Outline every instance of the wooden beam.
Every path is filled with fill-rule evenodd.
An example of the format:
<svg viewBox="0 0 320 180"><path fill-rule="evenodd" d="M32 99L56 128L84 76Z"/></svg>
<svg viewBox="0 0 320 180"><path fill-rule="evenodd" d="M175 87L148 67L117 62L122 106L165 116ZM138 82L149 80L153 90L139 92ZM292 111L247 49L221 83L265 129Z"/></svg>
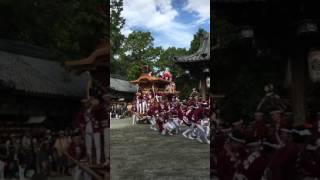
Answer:
<svg viewBox="0 0 320 180"><path fill-rule="evenodd" d="M64 151L63 150L63 154L70 160L75 164L81 168L83 170L93 177L94 179L99 180L105 180L104 178L100 176L95 172L87 166L83 164L76 160L66 152Z"/></svg>

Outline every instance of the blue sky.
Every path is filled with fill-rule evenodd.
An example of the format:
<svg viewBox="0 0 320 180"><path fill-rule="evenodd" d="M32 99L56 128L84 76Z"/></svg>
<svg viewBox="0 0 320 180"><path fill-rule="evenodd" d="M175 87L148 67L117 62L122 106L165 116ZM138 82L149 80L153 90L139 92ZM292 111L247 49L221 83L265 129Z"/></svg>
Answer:
<svg viewBox="0 0 320 180"><path fill-rule="evenodd" d="M124 8L121 15L127 20L122 32L126 36L134 30L150 31L155 40L154 42L155 46L161 46L165 48L172 46L184 48L189 48L193 36L199 28L203 28L209 32L210 32L210 0L124 0Z"/></svg>

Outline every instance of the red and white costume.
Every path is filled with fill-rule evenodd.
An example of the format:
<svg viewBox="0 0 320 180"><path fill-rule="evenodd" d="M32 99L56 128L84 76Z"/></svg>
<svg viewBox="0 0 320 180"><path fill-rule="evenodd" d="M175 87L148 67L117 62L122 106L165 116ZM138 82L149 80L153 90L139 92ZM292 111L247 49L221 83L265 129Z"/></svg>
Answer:
<svg viewBox="0 0 320 180"><path fill-rule="evenodd" d="M137 106L133 105L132 105L131 109L132 115L132 125L135 125L137 122L137 112L138 114L137 110ZM135 104L135 103L136 102L132 103Z"/></svg>
<svg viewBox="0 0 320 180"><path fill-rule="evenodd" d="M142 112L143 114L147 112L147 108L148 96L145 94L143 94L142 97Z"/></svg>
<svg viewBox="0 0 320 180"><path fill-rule="evenodd" d="M76 126L80 129L81 133L85 136L85 142L88 155L90 162L92 162L92 153L93 143L94 143L96 151L96 162L99 164L101 161L101 122L99 122L101 115L99 111L101 111L101 107L97 106L93 108L88 108L83 110L79 112L76 118Z"/></svg>
<svg viewBox="0 0 320 180"><path fill-rule="evenodd" d="M172 81L172 74L171 73L167 68L163 74L162 78L165 80Z"/></svg>
<svg viewBox="0 0 320 180"><path fill-rule="evenodd" d="M156 114L157 110L156 106L152 105L154 106L150 106L147 112L148 118L149 116L149 120L151 125L150 124L150 129L157 130L155 126L156 126Z"/></svg>
<svg viewBox="0 0 320 180"><path fill-rule="evenodd" d="M269 162L269 160L265 154L259 150L255 150L257 151L254 151L249 154L248 155L237 168L237 173L236 171L234 179L239 180L244 178L245 179L252 180L257 179L261 179L264 173L265 169Z"/></svg>
<svg viewBox="0 0 320 180"><path fill-rule="evenodd" d="M201 126L204 128L206 136L209 137L210 133L210 119L211 111L210 106L206 107L204 109L203 115L204 113L204 117L201 121Z"/></svg>
<svg viewBox="0 0 320 180"><path fill-rule="evenodd" d="M195 125L193 121L192 120L193 115L195 111L192 107L188 107L190 108L187 110L185 115L183 119L183 122L188 125L189 123L189 128L181 134L185 137L188 137L190 139L194 139L191 136L192 131L193 133L194 125Z"/></svg>
<svg viewBox="0 0 320 180"><path fill-rule="evenodd" d="M158 92L157 92L155 96L157 102L160 102L162 99L162 93Z"/></svg>
<svg viewBox="0 0 320 180"><path fill-rule="evenodd" d="M172 131L175 130L176 130L176 135L179 131L180 125L180 121L178 117L178 107L174 107L174 106L170 108L168 114L169 112L169 116L167 121L164 125L167 130L168 130L170 136L171 134L172 136Z"/></svg>
<svg viewBox="0 0 320 180"><path fill-rule="evenodd" d="M140 93L137 93L135 97L136 106L137 112L141 114L142 112L142 97Z"/></svg>

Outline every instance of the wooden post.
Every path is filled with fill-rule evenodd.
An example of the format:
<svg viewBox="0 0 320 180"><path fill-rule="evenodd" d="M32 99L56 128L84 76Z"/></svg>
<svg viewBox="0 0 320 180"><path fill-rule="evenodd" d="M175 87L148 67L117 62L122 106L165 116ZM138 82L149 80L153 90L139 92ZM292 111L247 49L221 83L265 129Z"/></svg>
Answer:
<svg viewBox="0 0 320 180"><path fill-rule="evenodd" d="M206 99L206 81L203 77L199 82L199 87L201 98Z"/></svg>
<svg viewBox="0 0 320 180"><path fill-rule="evenodd" d="M305 93L305 86L306 82L305 80L306 68L306 64L307 60L302 56L298 56L291 59L290 58L291 64L291 74L292 80L291 85L292 105L294 117L294 124L296 125L300 125L304 123L306 119L306 114Z"/></svg>

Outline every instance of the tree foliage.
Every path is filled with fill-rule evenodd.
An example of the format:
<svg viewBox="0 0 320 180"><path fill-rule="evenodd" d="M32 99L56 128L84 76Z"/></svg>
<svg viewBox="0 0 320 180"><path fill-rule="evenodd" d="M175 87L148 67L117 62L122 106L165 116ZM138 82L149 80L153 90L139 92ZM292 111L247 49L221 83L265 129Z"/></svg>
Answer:
<svg viewBox="0 0 320 180"><path fill-rule="evenodd" d="M98 8L105 9L106 4L99 0L92 0L88 1L84 0L70 0L66 1L60 0L45 1L39 0L26 0L22 1L14 0L2 0L0 3L0 19L1 23L0 30L0 37L8 39L24 41L36 45L57 50L71 57L78 58L85 56L92 52L100 38L107 35L107 23L105 17L98 10Z"/></svg>
<svg viewBox="0 0 320 180"><path fill-rule="evenodd" d="M194 37L190 44L189 54L193 54L194 53L199 49L201 41L201 36L202 38L203 34L207 33L204 29L200 28L200 30L199 28L196 34L194 34Z"/></svg>
<svg viewBox="0 0 320 180"><path fill-rule="evenodd" d="M178 67L176 63L171 59L176 56L177 57L183 56L188 54L188 51L184 48L182 48L170 47L163 51L163 52L160 56L160 60L155 63L158 68L164 69L165 67L169 67L171 70L174 77L179 77L182 75L183 71L182 69Z"/></svg>
<svg viewBox="0 0 320 180"><path fill-rule="evenodd" d="M111 30L114 56L111 59L111 65L110 72L113 74L119 74L123 76L128 80L132 80L138 78L144 65L148 65L152 69L164 70L165 68L169 68L173 75L175 81L177 85L177 89L181 92L180 96L185 99L189 94L192 88L197 86L197 80L184 75L184 71L173 61L173 56L184 56L196 52L199 48L202 34L207 32L203 29L199 29L197 33L194 35L194 39L190 42L191 46L189 50L184 48L170 47L166 49L154 46L154 39L150 32L138 31L132 31L126 38L120 33L125 23L125 19L121 18L122 6L122 0L119 1L111 1ZM190 81L189 83L185 83L186 81Z"/></svg>
<svg viewBox="0 0 320 180"><path fill-rule="evenodd" d="M154 62L158 60L162 51L163 51L161 47L153 47L153 40L154 40L150 32L135 31L131 32L128 36L124 41L121 49L120 50L120 56L119 63L123 65L124 70L123 70L127 76L128 79L134 79L138 77L140 75L141 71L141 67L144 65L148 65L152 67Z"/></svg>
<svg viewBox="0 0 320 180"><path fill-rule="evenodd" d="M113 54L118 54L118 51L120 47L123 42L124 38L125 38L123 34L121 34L121 30L123 27L125 23L125 19L121 16L121 12L123 11L123 0L111 0L110 5L110 13L111 11L110 18L110 23L111 29L110 27L111 34L110 32L111 35L110 40L111 38L112 50Z"/></svg>

